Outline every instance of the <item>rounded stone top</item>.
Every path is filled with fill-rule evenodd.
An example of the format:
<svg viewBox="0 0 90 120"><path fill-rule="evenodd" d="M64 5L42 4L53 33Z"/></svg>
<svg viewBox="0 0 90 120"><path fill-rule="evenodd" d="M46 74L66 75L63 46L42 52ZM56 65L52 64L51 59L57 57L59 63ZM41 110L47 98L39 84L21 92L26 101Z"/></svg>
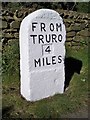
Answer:
<svg viewBox="0 0 90 120"><path fill-rule="evenodd" d="M58 12L55 11L50 9L40 9L38 10L37 10L34 12L30 14L23 19L23 21L27 19L29 19L29 21L35 19L55 19L63 21Z"/></svg>
<svg viewBox="0 0 90 120"><path fill-rule="evenodd" d="M31 21L42 20L40 19L44 20L48 20L52 21L53 20L57 20L55 21L60 20L63 24L63 19L62 18L59 14L59 13L53 10L49 9L38 9L40 10L36 10L36 11L31 13L24 18L21 23L21 25L22 27L24 23L26 26L27 27L30 23Z"/></svg>
<svg viewBox="0 0 90 120"><path fill-rule="evenodd" d="M48 19L46 18L51 19L62 19L59 14L59 13L56 12L56 11L49 9L40 9L36 11L32 13L32 14L36 16L36 18L43 18L46 19L44 18Z"/></svg>

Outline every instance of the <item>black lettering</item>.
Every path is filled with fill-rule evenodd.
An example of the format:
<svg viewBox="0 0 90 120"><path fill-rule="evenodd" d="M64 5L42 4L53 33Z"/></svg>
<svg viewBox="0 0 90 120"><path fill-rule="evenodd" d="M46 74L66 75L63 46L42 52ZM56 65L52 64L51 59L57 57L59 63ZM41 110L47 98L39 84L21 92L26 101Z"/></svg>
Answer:
<svg viewBox="0 0 90 120"><path fill-rule="evenodd" d="M51 39L50 33L49 35L46 35L46 42L49 43L50 43Z"/></svg>
<svg viewBox="0 0 90 120"><path fill-rule="evenodd" d="M44 62L45 62L44 58L42 58L43 66L45 65Z"/></svg>
<svg viewBox="0 0 90 120"><path fill-rule="evenodd" d="M32 23L32 30L33 32L35 27L36 28L35 24L39 24L37 22L33 22L35 23Z"/></svg>
<svg viewBox="0 0 90 120"><path fill-rule="evenodd" d="M59 23L56 23L56 30L57 32L59 28L60 30L61 31L62 31L62 27L61 23L57 24Z"/></svg>
<svg viewBox="0 0 90 120"><path fill-rule="evenodd" d="M50 47L49 45L45 50L45 52L51 53L49 52L51 52Z"/></svg>
<svg viewBox="0 0 90 120"><path fill-rule="evenodd" d="M50 25L50 30L53 31L54 31L54 26L52 22Z"/></svg>
<svg viewBox="0 0 90 120"><path fill-rule="evenodd" d="M45 23L41 23L41 31L46 31L45 28Z"/></svg>
<svg viewBox="0 0 90 120"><path fill-rule="evenodd" d="M61 57L63 56L58 56L58 63L61 63L62 61Z"/></svg>
<svg viewBox="0 0 90 120"><path fill-rule="evenodd" d="M42 35L38 35L39 43L40 45L40 43L44 43L43 38L45 37Z"/></svg>
<svg viewBox="0 0 90 120"><path fill-rule="evenodd" d="M53 65L56 64L55 57L56 59L56 56L52 56L52 63Z"/></svg>
<svg viewBox="0 0 90 120"><path fill-rule="evenodd" d="M37 37L37 35L30 35L33 39L33 44L35 44L35 37Z"/></svg>
<svg viewBox="0 0 90 120"><path fill-rule="evenodd" d="M56 34L52 34L52 42L55 42L53 41L57 42L56 38L57 38Z"/></svg>
<svg viewBox="0 0 90 120"><path fill-rule="evenodd" d="M41 64L40 57L38 60L34 59L35 66L36 68L38 63L40 68Z"/></svg>
<svg viewBox="0 0 90 120"><path fill-rule="evenodd" d="M61 43L62 39L62 35L60 33L58 36L58 41L60 41Z"/></svg>
<svg viewBox="0 0 90 120"><path fill-rule="evenodd" d="M49 63L47 56L46 58L46 65L50 65L52 63Z"/></svg>

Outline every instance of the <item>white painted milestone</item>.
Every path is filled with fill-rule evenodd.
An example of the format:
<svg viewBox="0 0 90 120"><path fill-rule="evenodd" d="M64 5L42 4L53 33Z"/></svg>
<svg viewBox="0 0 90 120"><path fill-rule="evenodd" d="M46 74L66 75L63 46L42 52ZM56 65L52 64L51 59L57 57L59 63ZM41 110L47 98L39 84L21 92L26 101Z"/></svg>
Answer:
<svg viewBox="0 0 90 120"><path fill-rule="evenodd" d="M40 9L30 14L26 17L25 17L21 23L20 30L20 65L21 85L20 87L21 91L20 91L22 96L27 100L30 101L35 101L52 96L58 93L60 93L60 94L64 92L65 71L64 63L65 53L65 45L66 35L65 24L64 26L63 20L57 12L53 10L47 9Z"/></svg>

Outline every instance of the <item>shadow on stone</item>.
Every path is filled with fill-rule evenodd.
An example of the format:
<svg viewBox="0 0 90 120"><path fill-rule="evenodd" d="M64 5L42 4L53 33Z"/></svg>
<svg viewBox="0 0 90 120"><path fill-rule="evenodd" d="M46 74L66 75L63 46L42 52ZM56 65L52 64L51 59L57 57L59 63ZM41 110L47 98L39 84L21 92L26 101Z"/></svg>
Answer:
<svg viewBox="0 0 90 120"><path fill-rule="evenodd" d="M81 74L80 73L82 66L82 61L74 58L72 57L67 57L69 58L65 58L65 77L64 90L64 92L67 87L68 87L72 77L74 74L75 73Z"/></svg>

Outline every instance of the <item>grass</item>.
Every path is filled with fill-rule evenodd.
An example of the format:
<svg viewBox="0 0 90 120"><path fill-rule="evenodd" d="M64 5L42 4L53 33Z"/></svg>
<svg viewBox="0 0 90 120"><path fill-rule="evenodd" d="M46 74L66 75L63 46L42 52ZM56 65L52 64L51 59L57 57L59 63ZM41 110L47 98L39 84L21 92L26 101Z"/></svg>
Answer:
<svg viewBox="0 0 90 120"><path fill-rule="evenodd" d="M14 50L15 53L15 48L16 44L15 43L14 49L12 49L12 53L11 52L10 56L13 55L12 59L7 65L7 66L2 65L4 66L4 69L6 68L6 73L4 70L3 76L3 80L2 84L3 90L2 96L3 106L2 111L3 109L3 119L4 117L13 118L11 117L16 118L60 118L65 116L69 114L80 110L84 108L87 108L88 100L88 51L87 47L76 49L78 48L67 48L67 57L71 56L78 59L82 60L83 64L82 71L81 69L81 74L79 75L75 73L70 83L69 89L63 94L58 94L52 97L35 102L29 102L22 98L22 97L20 94L19 85L20 87L20 81L19 72L16 71L20 71L16 69L12 72L13 69L11 67L8 72L7 70L8 64L13 63L15 62L14 66L15 65L16 67L16 62L18 64L17 66L19 66L18 60L14 59L16 55L16 54L13 54L13 50ZM8 55L6 53L7 49L11 51L11 47L10 50L7 45L3 53L4 54L5 52L5 56L4 57ZM16 58L19 59L18 50L17 54L18 58L17 56ZM17 45L18 47L18 44ZM17 50L17 47L16 48ZM12 61L13 59L13 62Z"/></svg>

